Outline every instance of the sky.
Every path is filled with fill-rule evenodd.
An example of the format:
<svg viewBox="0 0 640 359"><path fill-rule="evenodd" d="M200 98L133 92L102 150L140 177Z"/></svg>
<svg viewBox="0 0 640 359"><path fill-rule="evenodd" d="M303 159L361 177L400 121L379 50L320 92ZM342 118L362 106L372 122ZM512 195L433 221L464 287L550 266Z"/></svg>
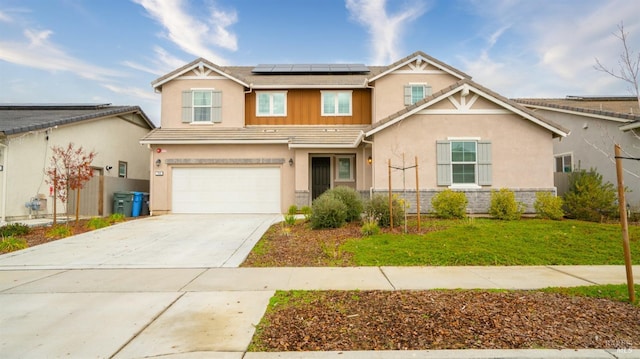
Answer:
<svg viewBox="0 0 640 359"><path fill-rule="evenodd" d="M367 65L388 65L416 51L422 51L470 75L474 81L510 98L533 97L564 97L568 95L633 95L626 83L593 68L597 60L616 72L623 44L615 35L621 22L628 35L628 46L637 53L640 49L640 1L634 0L265 0L0 0L0 103L110 103L114 105L139 105L155 124L160 124L160 95L149 85L153 80L199 57L203 57L219 65L252 65L280 63L363 63Z"/></svg>

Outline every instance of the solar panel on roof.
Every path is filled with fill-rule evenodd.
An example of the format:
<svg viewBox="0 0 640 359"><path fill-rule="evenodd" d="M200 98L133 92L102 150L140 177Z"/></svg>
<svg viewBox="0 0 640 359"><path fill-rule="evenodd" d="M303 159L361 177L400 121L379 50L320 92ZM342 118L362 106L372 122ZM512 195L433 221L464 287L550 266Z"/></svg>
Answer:
<svg viewBox="0 0 640 359"><path fill-rule="evenodd" d="M370 70L363 64L260 64L253 68L252 72L259 74L319 74L344 73L342 74L351 73L368 73Z"/></svg>

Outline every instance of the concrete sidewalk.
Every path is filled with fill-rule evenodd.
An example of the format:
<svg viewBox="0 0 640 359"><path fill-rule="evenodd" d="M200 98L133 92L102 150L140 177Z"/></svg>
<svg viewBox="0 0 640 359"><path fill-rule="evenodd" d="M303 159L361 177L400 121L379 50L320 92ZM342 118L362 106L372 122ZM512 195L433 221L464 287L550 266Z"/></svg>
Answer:
<svg viewBox="0 0 640 359"><path fill-rule="evenodd" d="M245 353L257 324L262 316L274 291L279 289L338 290L390 290L452 288L480 288L533 289L551 286L572 286L625 283L625 266L534 266L530 267L376 267L318 268L250 268L64 269L0 270L0 321L2 328L0 339L0 353L7 358L42 357L64 357L139 358L143 357L190 358L385 358L640 358L640 351L629 348L613 348L609 350L517 350L411 351L359 352ZM640 274L640 266L635 266L633 271ZM637 348L640 343L632 343Z"/></svg>

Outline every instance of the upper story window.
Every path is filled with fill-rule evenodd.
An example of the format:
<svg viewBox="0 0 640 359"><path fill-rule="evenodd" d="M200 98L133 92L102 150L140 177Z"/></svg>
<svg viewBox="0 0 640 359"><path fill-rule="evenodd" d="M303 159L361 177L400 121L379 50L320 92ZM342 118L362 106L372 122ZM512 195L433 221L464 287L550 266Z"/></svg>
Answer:
<svg viewBox="0 0 640 359"><path fill-rule="evenodd" d="M222 92L209 89L195 89L190 91L184 91L182 94L182 123L217 123L222 122Z"/></svg>
<svg viewBox="0 0 640 359"><path fill-rule="evenodd" d="M286 116L287 103L286 92L256 92L257 99L256 110L256 116Z"/></svg>
<svg viewBox="0 0 640 359"><path fill-rule="evenodd" d="M352 116L352 91L321 91L321 111L322 116Z"/></svg>
<svg viewBox="0 0 640 359"><path fill-rule="evenodd" d="M404 87L404 102L406 106L415 104L415 103L432 94L432 90L431 86L427 84L422 83L420 84L410 84Z"/></svg>
<svg viewBox="0 0 640 359"><path fill-rule="evenodd" d="M559 155L555 156L555 172L563 172L565 173L572 172L572 155L570 154L562 154L564 155Z"/></svg>

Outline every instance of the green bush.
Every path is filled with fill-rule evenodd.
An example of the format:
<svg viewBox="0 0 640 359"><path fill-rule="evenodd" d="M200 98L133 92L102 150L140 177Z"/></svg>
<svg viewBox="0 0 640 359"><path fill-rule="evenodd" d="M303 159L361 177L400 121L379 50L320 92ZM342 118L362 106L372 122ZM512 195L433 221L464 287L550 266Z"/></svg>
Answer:
<svg viewBox="0 0 640 359"><path fill-rule="evenodd" d="M108 227L110 224L109 220L101 217L93 217L87 222L86 227L90 229L98 229L106 227Z"/></svg>
<svg viewBox="0 0 640 359"><path fill-rule="evenodd" d="M339 228L345 224L347 216L347 206L335 195L329 192L326 192L314 200L312 206L312 213L310 219L312 229L331 228Z"/></svg>
<svg viewBox="0 0 640 359"><path fill-rule="evenodd" d="M379 226L376 218L370 218L366 220L365 220L361 228L361 234L364 236L369 236L376 235L380 233L380 228Z"/></svg>
<svg viewBox="0 0 640 359"><path fill-rule="evenodd" d="M298 211L298 207L296 205L293 205L289 206L287 213L289 215L296 215Z"/></svg>
<svg viewBox="0 0 640 359"><path fill-rule="evenodd" d="M0 252L12 252L18 250L24 249L28 247L26 240L18 238L11 236L1 238L0 243Z"/></svg>
<svg viewBox="0 0 640 359"><path fill-rule="evenodd" d="M295 225L296 222L296 218L294 214L286 214L284 217L284 221L286 225L291 226Z"/></svg>
<svg viewBox="0 0 640 359"><path fill-rule="evenodd" d="M329 193L334 195L344 203L347 209L347 214L346 221L349 222L356 221L361 219L361 215L363 211L363 203L360 194L355 190L349 187L343 186L338 186L328 191Z"/></svg>
<svg viewBox="0 0 640 359"><path fill-rule="evenodd" d="M20 223L14 223L8 224L0 227L0 237L9 237L13 236L16 237L26 235L30 233L31 229L26 224Z"/></svg>
<svg viewBox="0 0 640 359"><path fill-rule="evenodd" d="M125 221L126 216L122 213L113 213L108 217L108 221L113 224L114 223L122 222Z"/></svg>
<svg viewBox="0 0 640 359"><path fill-rule="evenodd" d="M380 227L389 227L391 219L389 208L389 195L375 194L367 203L365 207L365 215L370 218L376 218ZM394 226L402 224L404 221L404 203L394 195L392 198L393 220Z"/></svg>
<svg viewBox="0 0 640 359"><path fill-rule="evenodd" d="M466 208L468 201L464 192L458 192L448 189L439 193L432 198L431 202L433 209L433 213L437 218L449 219L456 218L461 219L466 217Z"/></svg>
<svg viewBox="0 0 640 359"><path fill-rule="evenodd" d="M519 219L524 211L523 204L516 201L514 192L506 188L503 188L498 191L492 191L491 196L490 213L493 218L504 220L515 220Z"/></svg>
<svg viewBox="0 0 640 359"><path fill-rule="evenodd" d="M312 212L312 208L309 206L303 206L300 210L303 215L304 215L305 221L309 221L311 217Z"/></svg>
<svg viewBox="0 0 640 359"><path fill-rule="evenodd" d="M56 225L46 231L45 236L48 238L53 238L58 239L68 237L72 235L73 233L70 227L69 227L65 225Z"/></svg>
<svg viewBox="0 0 640 359"><path fill-rule="evenodd" d="M564 196L564 206L567 217L586 221L599 222L605 217L613 216L617 213L616 201L617 197L616 190L610 182L603 183L603 178L594 168L588 171L582 170L571 173L569 177L569 190Z"/></svg>
<svg viewBox="0 0 640 359"><path fill-rule="evenodd" d="M536 192L536 200L534 204L535 209L539 218L556 220L560 220L564 217L564 212L562 208L563 204L562 198L556 196L549 192Z"/></svg>

